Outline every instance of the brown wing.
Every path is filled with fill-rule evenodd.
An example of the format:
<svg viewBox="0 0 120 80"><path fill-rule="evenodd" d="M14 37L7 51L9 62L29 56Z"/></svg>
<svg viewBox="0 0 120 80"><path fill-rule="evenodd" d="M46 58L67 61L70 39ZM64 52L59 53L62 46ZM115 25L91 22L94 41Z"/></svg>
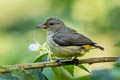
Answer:
<svg viewBox="0 0 120 80"><path fill-rule="evenodd" d="M86 45L87 44L92 45L97 44L93 42L93 41L86 37L81 34L75 32L73 33L66 34L60 33L58 33L53 36L53 38L54 42L58 44L58 45L65 46L77 46Z"/></svg>

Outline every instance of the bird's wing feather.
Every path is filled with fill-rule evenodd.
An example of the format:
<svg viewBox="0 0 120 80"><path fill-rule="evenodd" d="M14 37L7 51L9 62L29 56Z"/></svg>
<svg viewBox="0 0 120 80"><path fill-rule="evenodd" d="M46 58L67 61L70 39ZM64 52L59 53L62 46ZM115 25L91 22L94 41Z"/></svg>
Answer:
<svg viewBox="0 0 120 80"><path fill-rule="evenodd" d="M73 33L66 34L60 33L56 33L53 37L54 42L59 45L64 46L75 46L88 45L86 44L92 45L97 44L93 42L93 41L79 33L75 32Z"/></svg>

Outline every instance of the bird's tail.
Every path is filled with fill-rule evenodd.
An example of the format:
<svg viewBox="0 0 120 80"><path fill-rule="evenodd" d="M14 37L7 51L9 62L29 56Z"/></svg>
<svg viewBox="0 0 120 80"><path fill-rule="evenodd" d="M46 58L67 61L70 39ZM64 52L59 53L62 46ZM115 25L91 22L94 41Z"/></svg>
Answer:
<svg viewBox="0 0 120 80"><path fill-rule="evenodd" d="M104 51L104 48L100 46L94 45L95 48L98 48Z"/></svg>

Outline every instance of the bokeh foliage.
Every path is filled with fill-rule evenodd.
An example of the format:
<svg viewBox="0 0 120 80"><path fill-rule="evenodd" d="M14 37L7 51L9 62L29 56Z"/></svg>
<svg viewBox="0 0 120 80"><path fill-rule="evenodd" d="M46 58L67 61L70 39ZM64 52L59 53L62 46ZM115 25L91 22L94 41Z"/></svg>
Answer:
<svg viewBox="0 0 120 80"><path fill-rule="evenodd" d="M25 63L32 62L37 58L38 54L33 54L33 52L29 51L28 48L29 44L34 43L34 39L37 39L41 44L45 42L46 38L46 37L45 33L41 30L36 30L35 27L37 25L44 22L47 18L51 17L55 17L59 18L64 21L66 25L77 30L82 33L83 33L91 38L100 45L105 47L105 51L103 52L98 51L100 50L94 50L90 52L91 53L86 55L82 58L90 57L103 56L119 56L120 48L119 50L120 38L120 15L119 17L120 11L120 1L118 0L32 0L34 1L26 0L11 0L13 1L7 0L0 0L0 64L3 65L9 65L21 63ZM111 68L110 64L102 65L101 64L94 66L90 67L91 69L106 68ZM82 76L87 73L83 73L83 75L81 74ZM77 73L75 77L78 77ZM100 53L104 53L105 54L100 54Z"/></svg>

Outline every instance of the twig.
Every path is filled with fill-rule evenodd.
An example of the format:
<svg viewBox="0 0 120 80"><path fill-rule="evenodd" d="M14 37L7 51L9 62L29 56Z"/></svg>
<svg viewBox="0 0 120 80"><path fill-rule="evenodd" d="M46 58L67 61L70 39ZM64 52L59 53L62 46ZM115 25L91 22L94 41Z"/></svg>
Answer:
<svg viewBox="0 0 120 80"><path fill-rule="evenodd" d="M19 64L6 67L0 67L0 73L4 73L9 72L16 69L25 69L23 70L32 69L40 68L49 67L55 67L59 66L59 62L52 61L50 62L41 62L35 63L23 64ZM110 62L114 62L119 58L120 58L120 57L96 57L98 58L94 58L82 59L78 60L66 61L61 61L61 66L67 65L80 64L90 64L97 63Z"/></svg>

